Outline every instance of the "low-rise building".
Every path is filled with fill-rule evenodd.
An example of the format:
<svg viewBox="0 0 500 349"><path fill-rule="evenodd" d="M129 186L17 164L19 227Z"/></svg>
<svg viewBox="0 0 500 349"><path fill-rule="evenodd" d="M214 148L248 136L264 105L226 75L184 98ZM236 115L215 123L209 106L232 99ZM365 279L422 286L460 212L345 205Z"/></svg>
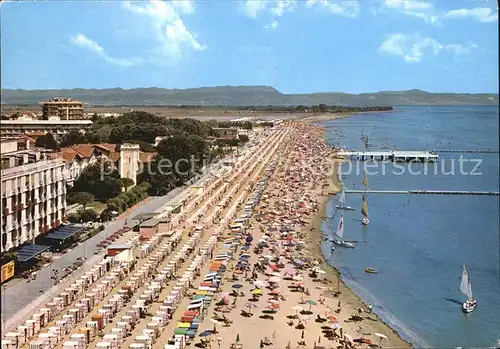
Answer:
<svg viewBox="0 0 500 349"><path fill-rule="evenodd" d="M21 151L18 147L19 139L2 139L1 170L1 251L4 252L28 242L33 242L36 237L47 232L51 229L57 227L65 220L66 212L66 185L64 175L64 163L62 159L50 159L43 150L30 148L29 143Z"/></svg>
<svg viewBox="0 0 500 349"><path fill-rule="evenodd" d="M154 152L146 152L140 151L139 145L133 144L115 144L104 143L100 144L80 144L60 149L55 155L65 160L65 175L68 185L72 186L74 182L80 175L87 166L101 160L108 161L113 164L115 168L119 171L121 178L130 178L136 183L138 174L141 169L141 163L146 164L152 161L157 154Z"/></svg>
<svg viewBox="0 0 500 349"><path fill-rule="evenodd" d="M47 120L26 119L8 120L0 120L0 130L2 137L36 132L51 133L56 137L67 133L71 131L77 131L84 132L90 128L93 124L91 120L62 120L58 118L54 118Z"/></svg>
<svg viewBox="0 0 500 349"><path fill-rule="evenodd" d="M236 128L212 128L216 137L219 138L229 139L230 138L238 138L238 129Z"/></svg>

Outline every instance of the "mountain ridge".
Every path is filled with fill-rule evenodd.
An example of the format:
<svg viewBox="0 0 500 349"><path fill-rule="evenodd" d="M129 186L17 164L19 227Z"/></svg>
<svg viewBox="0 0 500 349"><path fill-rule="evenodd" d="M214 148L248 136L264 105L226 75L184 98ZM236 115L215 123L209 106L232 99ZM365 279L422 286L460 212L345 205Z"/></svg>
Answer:
<svg viewBox="0 0 500 349"><path fill-rule="evenodd" d="M320 92L305 94L284 94L271 86L215 86L184 89L169 89L153 87L126 89L120 88L94 89L84 89L80 88L68 89L29 90L19 89L2 89L2 105L32 105L37 104L41 101L55 97L68 97L80 100L88 105L118 106L123 105L192 105L215 106L258 106L271 105L276 106L299 105L316 105L320 104L352 106L395 105L497 105L499 101L498 94L484 93L475 94L467 93L433 93L418 89L399 91L381 91L370 93L353 94L342 92Z"/></svg>

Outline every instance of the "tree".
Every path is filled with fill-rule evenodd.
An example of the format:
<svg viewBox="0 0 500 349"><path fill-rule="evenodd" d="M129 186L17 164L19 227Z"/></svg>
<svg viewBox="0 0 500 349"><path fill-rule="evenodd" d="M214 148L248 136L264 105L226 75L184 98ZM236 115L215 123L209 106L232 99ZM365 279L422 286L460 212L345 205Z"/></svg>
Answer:
<svg viewBox="0 0 500 349"><path fill-rule="evenodd" d="M100 221L102 222L106 222L111 220L113 216L111 213L112 209L111 211L109 208L107 208L101 212L100 215Z"/></svg>
<svg viewBox="0 0 500 349"><path fill-rule="evenodd" d="M81 221L81 217L79 213L78 212L76 213L71 213L67 215L66 219L71 223L79 223Z"/></svg>
<svg viewBox="0 0 500 349"><path fill-rule="evenodd" d="M70 192L72 193L68 193L67 197L68 203L76 203L82 205L84 210L85 210L87 205L93 202L95 198L91 193L85 192Z"/></svg>
<svg viewBox="0 0 500 349"><path fill-rule="evenodd" d="M95 210L91 209L85 209L81 210L78 210L78 214L80 215L80 220L84 222L87 222L96 221L99 215L98 214Z"/></svg>
<svg viewBox="0 0 500 349"><path fill-rule="evenodd" d="M132 179L128 178L121 178L122 185L125 189L125 191L127 191L129 187L133 186L135 183Z"/></svg>
<svg viewBox="0 0 500 349"><path fill-rule="evenodd" d="M246 135L243 134L239 136L239 140L243 143L245 143L249 141L249 137Z"/></svg>
<svg viewBox="0 0 500 349"><path fill-rule="evenodd" d="M83 144L88 142L88 141L85 136L85 135L78 131L72 130L63 136L63 137L60 144L61 147L68 147L77 144Z"/></svg>
<svg viewBox="0 0 500 349"><path fill-rule="evenodd" d="M35 145L37 147L55 150L59 148L59 144L51 133L47 133L46 135L43 135L37 138Z"/></svg>

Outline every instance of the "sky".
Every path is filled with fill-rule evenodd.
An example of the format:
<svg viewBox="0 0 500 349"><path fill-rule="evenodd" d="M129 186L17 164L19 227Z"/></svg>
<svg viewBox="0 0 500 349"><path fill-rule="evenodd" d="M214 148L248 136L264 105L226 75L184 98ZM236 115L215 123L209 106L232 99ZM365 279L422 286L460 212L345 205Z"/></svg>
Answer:
<svg viewBox="0 0 500 349"><path fill-rule="evenodd" d="M137 88L141 87L186 88L228 85L269 85L284 93L340 92L357 93L393 90L421 89L432 92L498 93L498 9L496 0L477 0L473 1L451 0L428 1L412 0L268 0L211 0L73 1L54 0L50 1L1 1L1 88L38 89L87 88Z"/></svg>

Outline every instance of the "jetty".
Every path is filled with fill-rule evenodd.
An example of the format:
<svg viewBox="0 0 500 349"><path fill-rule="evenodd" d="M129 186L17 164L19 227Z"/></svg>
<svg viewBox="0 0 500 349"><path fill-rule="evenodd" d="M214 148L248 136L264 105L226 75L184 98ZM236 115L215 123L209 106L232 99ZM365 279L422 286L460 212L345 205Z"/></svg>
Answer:
<svg viewBox="0 0 500 349"><path fill-rule="evenodd" d="M416 194L439 195L476 195L499 196L500 192L496 191L457 191L435 190L345 190L345 194L364 194L362 193L371 194Z"/></svg>
<svg viewBox="0 0 500 349"><path fill-rule="evenodd" d="M375 161L382 161L405 162L435 162L439 160L439 156L436 152L422 151L398 151L379 150L375 151L340 151L335 154L339 157L353 160L366 161L370 160Z"/></svg>

